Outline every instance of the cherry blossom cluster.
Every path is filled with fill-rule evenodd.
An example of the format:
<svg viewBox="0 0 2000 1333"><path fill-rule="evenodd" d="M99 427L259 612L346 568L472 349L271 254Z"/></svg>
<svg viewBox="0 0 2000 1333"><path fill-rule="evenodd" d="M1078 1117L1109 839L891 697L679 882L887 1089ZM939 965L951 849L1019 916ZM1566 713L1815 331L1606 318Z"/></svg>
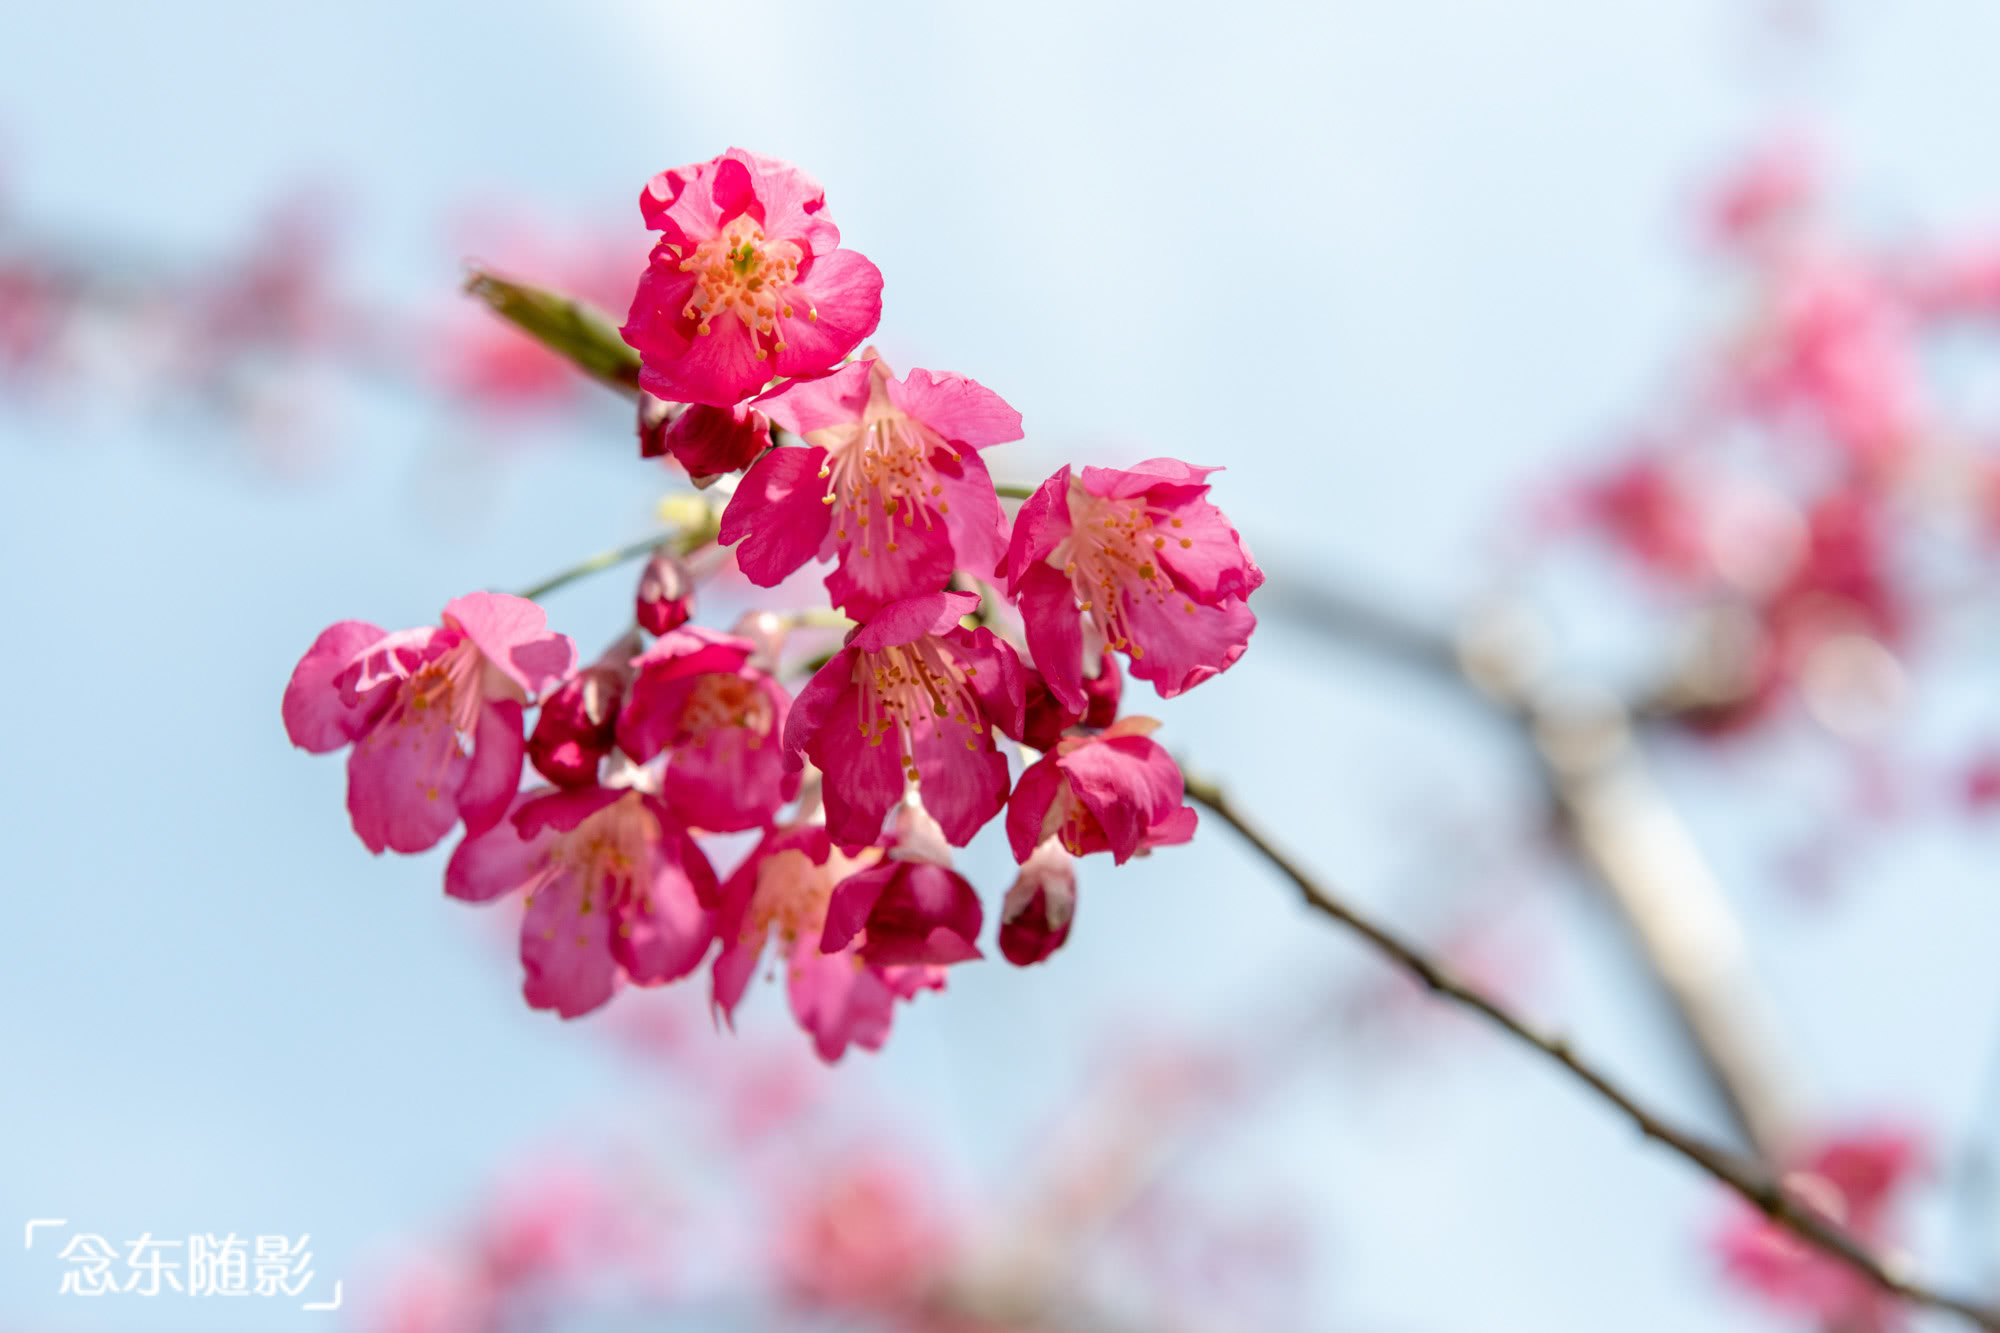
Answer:
<svg viewBox="0 0 2000 1333"><path fill-rule="evenodd" d="M825 1060L883 1043L896 1001L943 987L949 967L980 958L986 908L951 856L999 816L1020 871L999 910L998 947L1016 965L1041 962L1068 939L1077 900L1076 858L1107 852L1115 863L1192 838L1196 817L1153 719L1120 712L1127 673L1171 699L1237 662L1256 623L1247 601L1264 576L1209 494L1210 469L1159 457L1121 468L1065 466L1031 492L1010 520L979 451L1022 438L1021 416L996 393L962 374L915 369L900 377L864 343L880 322L882 275L866 257L842 246L819 185L792 164L737 149L650 180L639 203L656 239L621 334L639 356L640 448L728 497L711 532L751 585L774 589L813 561L827 566L824 606L768 611L725 632L693 623L697 540L662 544L639 582L633 626L588 666L531 600L482 591L448 602L437 625L393 632L353 620L328 627L300 661L284 694L284 720L293 743L316 753L348 748L348 806L355 831L372 851L422 852L464 828L444 875L448 894L475 903L519 894L526 1001L571 1018L602 1006L622 984L667 984L709 964L715 1012L730 1018L767 953L782 958L791 1008ZM843 642L801 684L779 659L785 628L817 618L848 625ZM752 835L753 847L725 875L710 858L718 835Z"/></svg>
<svg viewBox="0 0 2000 1333"><path fill-rule="evenodd" d="M1736 314L1696 360L1669 403L1631 430L1619 461L1579 483L1565 482L1554 509L1557 530L1589 529L1610 539L1656 592L1687 609L1687 652L1661 685L1660 712L1695 732L1715 736L1762 728L1795 703L1834 734L1855 739L1878 731L1902 694L1925 627L1955 602L1954 585L1981 579L2000 539L2000 461L1990 394L1980 380L2000 328L2000 236L1858 240L1840 226L1827 201L1820 159L1800 138L1781 136L1745 158L1717 184L1703 212L1703 241L1742 295Z"/></svg>

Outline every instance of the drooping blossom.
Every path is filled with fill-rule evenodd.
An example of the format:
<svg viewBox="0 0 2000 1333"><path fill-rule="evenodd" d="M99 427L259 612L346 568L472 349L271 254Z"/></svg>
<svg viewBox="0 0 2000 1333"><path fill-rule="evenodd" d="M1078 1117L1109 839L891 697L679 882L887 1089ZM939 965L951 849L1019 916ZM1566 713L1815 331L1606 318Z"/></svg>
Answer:
<svg viewBox="0 0 2000 1333"><path fill-rule="evenodd" d="M1715 1242L1727 1274L1771 1303L1815 1318L1826 1326L1861 1333L1888 1333L1903 1326L1898 1303L1859 1275L1741 1203ZM1785 1178L1785 1187L1796 1200L1818 1211L1875 1253L1891 1249L1897 1240L1895 1209L1900 1196L1923 1162L1922 1139L1904 1127L1869 1127L1825 1141Z"/></svg>
<svg viewBox="0 0 2000 1333"><path fill-rule="evenodd" d="M874 265L859 253L839 248L839 231L825 212L824 191L810 176L789 163L733 147L713 160L661 173L650 181L639 199L647 227L662 233L638 286L622 335L642 355L641 388L665 400L731 408L776 378L810 375L835 365L873 331L880 317L882 277Z"/></svg>
<svg viewBox="0 0 2000 1333"><path fill-rule="evenodd" d="M832 602L861 619L888 602L937 591L957 568L988 574L1005 548L1003 513L978 449L1021 438L1021 418L1000 397L967 377L918 369L899 381L870 348L863 358L821 378L793 382L758 401L771 419L804 439L806 447L773 450L750 469L721 519L718 541L737 544L737 562L753 583L773 587L809 560L838 557L826 583Z"/></svg>
<svg viewBox="0 0 2000 1333"><path fill-rule="evenodd" d="M821 953L837 953L851 948L857 958L874 965L947 965L982 957L976 942L983 923L983 910L975 889L951 868L951 855L937 823L918 804L906 800L899 809L896 830L885 842L885 857L875 865L852 873L835 886L820 943Z"/></svg>
<svg viewBox="0 0 2000 1333"><path fill-rule="evenodd" d="M643 570L635 592L635 618L642 629L656 636L663 635L686 624L692 617L695 603L693 575L684 562L669 551L662 550L655 553Z"/></svg>
<svg viewBox="0 0 2000 1333"><path fill-rule="evenodd" d="M1066 942L1073 922L1077 896L1075 861L1056 836L1042 841L1021 865L1018 877L1003 901L999 939L1002 954L1016 966L1028 966L1043 961Z"/></svg>
<svg viewBox="0 0 2000 1333"><path fill-rule="evenodd" d="M1072 708L1084 708L1085 619L1101 642L1129 656L1133 675L1151 682L1162 697L1172 697L1227 669L1243 654L1256 621L1245 600L1263 581L1263 574L1221 511L1206 501L1208 468L1192 467L1173 459L1152 459L1127 470L1086 467L1074 478L1066 465L1026 500L1015 520L1005 566L1010 595L1019 599L1029 650L1056 697Z"/></svg>
<svg viewBox="0 0 2000 1333"><path fill-rule="evenodd" d="M1018 737L1024 708L1022 672L1013 649L986 629L965 630L958 621L978 608L978 595L938 592L892 603L850 634L847 642L803 688L785 725L784 746L790 756L806 755L823 772L827 827L835 839L850 846L876 842L890 808L914 785L951 846L964 846L1004 805L1010 785L1006 759L995 747L994 729Z"/></svg>
<svg viewBox="0 0 2000 1333"><path fill-rule="evenodd" d="M670 457L686 470L696 487L706 487L723 475L745 469L772 444L768 417L746 403L728 407L670 403L642 393L638 421L642 458Z"/></svg>
<svg viewBox="0 0 2000 1333"><path fill-rule="evenodd" d="M818 1056L829 1063L839 1060L849 1045L878 1050L889 1035L895 1001L912 999L919 990L943 988L946 970L938 965L871 965L849 949L829 954L820 951L829 903L837 882L880 861L881 849L867 846L851 857L837 845L824 825L804 824L768 832L722 887L717 930L723 944L713 966L713 1004L723 1018L732 1017L774 932L786 972L789 1003L798 1024L812 1035Z"/></svg>
<svg viewBox="0 0 2000 1333"><path fill-rule="evenodd" d="M518 788L524 750L522 705L568 674L576 657L569 638L547 630L544 612L531 601L503 594L474 593L446 604L441 625L388 633L364 621L340 621L322 633L296 666L283 698L283 717L292 743L317 754L350 745L348 803L354 829L371 851L419 852L437 844L462 817L470 834L491 828L504 816Z"/></svg>
<svg viewBox="0 0 2000 1333"><path fill-rule="evenodd" d="M601 763L614 750L617 720L632 675L631 660L641 647L637 635L627 634L614 643L595 663L576 672L544 697L527 744L527 757L537 772L554 784L568 788L591 787L599 782Z"/></svg>
<svg viewBox="0 0 2000 1333"><path fill-rule="evenodd" d="M1135 716L1122 718L1098 736L1067 736L1023 774L1008 804L1007 833L1017 861L1025 864L1039 845L1052 837L1074 856L1109 850L1118 864L1155 846L1184 843L1193 836L1197 819L1192 807L1183 805L1184 783L1176 763L1149 735L1161 724L1150 718Z"/></svg>
<svg viewBox="0 0 2000 1333"><path fill-rule="evenodd" d="M779 743L791 700L771 674L753 663L755 643L691 624L667 633L632 663L635 674L618 721L618 746L635 761L646 762L665 752L669 757L661 780L663 797L691 826L710 831L735 831L768 825L778 808L796 794L800 777Z"/></svg>
<svg viewBox="0 0 2000 1333"><path fill-rule="evenodd" d="M519 941L527 1003L573 1018L604 1005L623 981L656 986L688 974L702 961L713 939L717 887L713 869L676 815L659 797L632 787L596 787L575 791L537 790L520 794L508 820L459 844L447 867L445 883L448 894L469 902L485 902L518 889L527 896Z"/></svg>

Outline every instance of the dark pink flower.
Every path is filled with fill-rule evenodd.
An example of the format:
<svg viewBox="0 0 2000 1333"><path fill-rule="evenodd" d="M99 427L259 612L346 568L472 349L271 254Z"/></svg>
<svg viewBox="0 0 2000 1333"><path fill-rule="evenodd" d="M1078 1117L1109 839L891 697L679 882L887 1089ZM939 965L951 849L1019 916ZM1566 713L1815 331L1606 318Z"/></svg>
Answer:
<svg viewBox="0 0 2000 1333"><path fill-rule="evenodd" d="M983 923L983 911L978 895L964 878L951 869L950 854L937 823L917 805L906 801L899 811L897 831L885 841L885 856L878 864L850 875L835 886L819 946L823 954L849 950L864 962L879 965L946 965L981 958L976 942Z"/></svg>
<svg viewBox="0 0 2000 1333"><path fill-rule="evenodd" d="M1862 1333L1886 1333L1902 1326L1897 1302L1863 1279L1749 1208L1738 1204L1734 1216L1717 1238L1717 1248L1729 1275L1774 1304L1811 1316L1827 1325ZM1828 1140L1787 1177L1784 1184L1794 1198L1826 1216L1867 1247L1880 1253L1895 1242L1894 1210L1898 1197L1923 1162L1921 1137L1904 1128L1875 1127Z"/></svg>
<svg viewBox="0 0 2000 1333"><path fill-rule="evenodd" d="M891 603L849 636L848 642L803 688L785 725L784 746L789 755L806 754L823 773L827 829L843 845L870 844L880 837L884 818L912 785L952 846L962 846L1003 807L1009 787L1007 763L994 744L994 727L1014 737L1020 735L1024 702L1021 668L1012 648L984 628L968 631L958 624L979 605L978 595L940 592Z"/></svg>
<svg viewBox="0 0 2000 1333"><path fill-rule="evenodd" d="M655 553L642 572L635 594L635 618L642 629L653 635L663 635L686 624L691 618L694 610L694 579L686 564L670 552L663 550Z"/></svg>
<svg viewBox="0 0 2000 1333"><path fill-rule="evenodd" d="M572 1018L604 1005L623 979L654 986L682 977L699 965L714 937L715 876L706 858L670 809L657 797L632 788L595 788L578 791L537 790L520 795L508 820L459 844L446 869L446 891L459 899L481 903L519 888L527 895L520 942L527 1003Z"/></svg>
<svg viewBox="0 0 2000 1333"><path fill-rule="evenodd" d="M870 349L864 358L818 379L795 381L758 401L773 421L804 438L807 447L774 450L749 471L721 519L718 541L737 545L737 562L753 583L773 587L809 560L837 557L839 563L825 581L833 602L861 619L888 602L943 588L955 568L989 572L1005 548L1004 523L997 496L977 449L1021 438L1021 418L999 396L968 378L918 369L899 381Z"/></svg>
<svg viewBox="0 0 2000 1333"><path fill-rule="evenodd" d="M639 434L642 458L669 456L683 467L698 487L704 487L722 475L747 468L771 444L770 425L764 414L743 403L730 407L668 403L643 393L639 410Z"/></svg>
<svg viewBox="0 0 2000 1333"><path fill-rule="evenodd" d="M1121 719L1099 736L1069 736L1024 773L1008 804L1007 833L1017 861L1025 863L1040 844L1053 837L1074 856L1109 850L1118 864L1155 846L1183 843L1191 839L1197 822L1194 810L1182 804L1185 783L1175 762L1149 735L1160 725L1154 719L1134 716Z"/></svg>
<svg viewBox="0 0 2000 1333"><path fill-rule="evenodd" d="M1003 955L1016 966L1028 966L1043 961L1066 942L1073 922L1077 895L1077 882L1074 859L1057 838L1053 836L1041 842L1021 865L1017 880L1006 895L1002 908L999 941Z"/></svg>
<svg viewBox="0 0 2000 1333"><path fill-rule="evenodd" d="M1075 478L1067 465L1042 485L1017 514L1004 567L1011 596L1018 598L1030 652L1056 697L1075 710L1084 708L1085 619L1102 642L1130 657L1132 674L1153 683L1162 697L1172 697L1231 666L1243 653L1256 621L1245 600L1263 582L1263 574L1224 515L1204 499L1210 468L1196 468L1172 459L1153 459L1126 470L1087 467Z"/></svg>
<svg viewBox="0 0 2000 1333"><path fill-rule="evenodd" d="M788 764L779 740L791 700L772 675L751 663L756 647L750 641L692 625L667 633L631 664L636 672L618 722L618 746L635 761L645 762L665 752L669 757L661 783L664 799L692 825L709 831L735 831L768 825L779 807L796 795L800 774Z"/></svg>
<svg viewBox="0 0 2000 1333"><path fill-rule="evenodd" d="M592 787L598 784L601 763L615 747L616 723L632 673L629 660L640 650L637 635L628 635L612 645L598 661L577 672L544 698L527 745L527 757L539 774L562 788Z"/></svg>
<svg viewBox="0 0 2000 1333"><path fill-rule="evenodd" d="M803 825L769 832L723 886L717 931L724 943L713 967L713 1004L724 1018L733 1016L773 932L785 961L790 1005L799 1025L813 1035L816 1052L826 1062L838 1061L850 1044L878 1050L889 1033L895 1001L911 999L921 989L942 989L946 972L941 966L869 964L849 949L827 954L819 949L835 884L880 860L880 848L866 847L849 857L834 842L823 825Z"/></svg>
<svg viewBox="0 0 2000 1333"><path fill-rule="evenodd" d="M872 332L880 318L882 277L873 264L855 251L839 249L839 231L824 211L824 192L813 179L793 165L734 147L711 161L661 173L649 182L639 201L647 226L662 233L636 292L622 335L642 355L641 387L665 400L730 408L776 378L814 374L836 364Z"/></svg>
<svg viewBox="0 0 2000 1333"><path fill-rule="evenodd" d="M284 695L283 716L292 743L317 754L350 745L348 805L355 831L372 851L420 852L438 843L462 817L469 833L490 828L502 818L517 792L524 753L522 705L569 673L576 660L569 638L547 630L544 612L532 602L504 594L474 593L446 605L440 625L387 633L365 622L343 621L324 630L296 667Z"/></svg>

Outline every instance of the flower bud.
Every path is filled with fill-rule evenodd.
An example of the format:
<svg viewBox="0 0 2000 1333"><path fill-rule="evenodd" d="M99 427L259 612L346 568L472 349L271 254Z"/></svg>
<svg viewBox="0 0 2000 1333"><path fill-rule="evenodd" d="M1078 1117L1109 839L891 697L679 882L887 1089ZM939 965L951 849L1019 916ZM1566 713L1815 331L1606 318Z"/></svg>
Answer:
<svg viewBox="0 0 2000 1333"><path fill-rule="evenodd" d="M643 570L636 592L636 618L640 626L653 635L662 635L687 623L694 612L694 585L691 573L680 559L664 550L655 553Z"/></svg>
<svg viewBox="0 0 2000 1333"><path fill-rule="evenodd" d="M1029 966L1043 961L1066 942L1073 922L1077 888L1074 860L1053 836L1040 844L1021 867L1016 881L1003 901L999 943L1003 955L1016 966Z"/></svg>
<svg viewBox="0 0 2000 1333"><path fill-rule="evenodd" d="M601 761L614 749L617 718L632 674L628 663L639 647L629 635L616 642L597 662L575 673L545 697L526 747L528 758L538 772L557 786L572 788L596 785Z"/></svg>

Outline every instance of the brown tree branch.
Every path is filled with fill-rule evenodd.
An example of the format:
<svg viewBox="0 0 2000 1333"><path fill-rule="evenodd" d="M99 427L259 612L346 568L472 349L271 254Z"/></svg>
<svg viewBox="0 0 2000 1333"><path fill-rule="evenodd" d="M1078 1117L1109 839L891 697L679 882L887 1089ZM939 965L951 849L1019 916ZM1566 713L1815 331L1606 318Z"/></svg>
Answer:
<svg viewBox="0 0 2000 1333"><path fill-rule="evenodd" d="M1187 795L1212 811L1297 887L1307 905L1358 935L1377 952L1415 977L1435 995L1478 1013L1517 1040L1537 1050L1627 1116L1643 1136L1657 1142L1730 1189L1780 1227L1884 1291L1915 1304L1950 1313L1988 1330L2000 1330L2000 1311L1931 1288L1860 1243L1844 1229L1791 1192L1767 1164L1707 1142L1661 1118L1590 1061L1577 1054L1565 1038L1540 1031L1489 996L1455 977L1444 965L1356 909L1285 854L1210 781L1189 772L1186 777Z"/></svg>

